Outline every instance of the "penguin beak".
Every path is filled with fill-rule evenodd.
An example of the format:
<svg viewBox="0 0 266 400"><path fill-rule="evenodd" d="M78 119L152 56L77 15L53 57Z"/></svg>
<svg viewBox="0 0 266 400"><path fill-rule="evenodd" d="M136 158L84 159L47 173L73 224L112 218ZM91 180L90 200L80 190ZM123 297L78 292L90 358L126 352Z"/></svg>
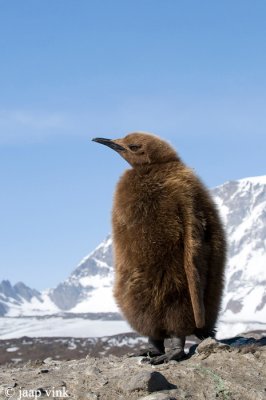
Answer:
<svg viewBox="0 0 266 400"><path fill-rule="evenodd" d="M116 151L125 151L125 148L120 145L114 141L110 139L102 138L93 138L92 141L99 143L100 143L107 146Z"/></svg>

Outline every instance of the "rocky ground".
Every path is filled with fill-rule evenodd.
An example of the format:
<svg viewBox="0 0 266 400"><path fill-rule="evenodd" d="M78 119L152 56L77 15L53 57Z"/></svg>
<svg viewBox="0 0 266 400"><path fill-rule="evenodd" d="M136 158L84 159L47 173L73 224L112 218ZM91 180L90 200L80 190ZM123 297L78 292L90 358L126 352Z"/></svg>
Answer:
<svg viewBox="0 0 266 400"><path fill-rule="evenodd" d="M133 351L139 351L146 347L147 339L135 333L131 332L129 333L119 334L111 336L92 338L58 337L48 337L32 338L24 336L20 338L0 340L0 365L7 364L14 364L19 365L31 360L32 361L43 359L50 357L56 360L63 360L80 359L89 355L93 357L100 357L112 355L120 356L125 355ZM188 337L186 343L187 349L192 345L199 342L196 337Z"/></svg>
<svg viewBox="0 0 266 400"><path fill-rule="evenodd" d="M90 356L79 360L61 361L48 358L37 361L30 361L23 365L15 367L7 365L0 367L0 399L33 399L40 398L86 400L128 400L143 399L147 400L200 399L213 400L217 399L230 400L261 400L266 399L266 336L252 334L254 338L240 337L218 342L212 339L207 339L199 344L195 352L190 354L185 360L178 362L173 361L169 363L153 367L142 358L125 356L117 357L112 355L98 358Z"/></svg>

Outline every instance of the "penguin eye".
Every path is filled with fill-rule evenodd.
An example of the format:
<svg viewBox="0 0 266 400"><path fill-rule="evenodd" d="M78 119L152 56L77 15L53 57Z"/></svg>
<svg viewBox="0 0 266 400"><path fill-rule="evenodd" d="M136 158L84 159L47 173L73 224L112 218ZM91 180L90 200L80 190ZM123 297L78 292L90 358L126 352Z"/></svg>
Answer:
<svg viewBox="0 0 266 400"><path fill-rule="evenodd" d="M141 148L142 146L141 145L137 145L131 144L132 145L128 145L129 149L134 152Z"/></svg>

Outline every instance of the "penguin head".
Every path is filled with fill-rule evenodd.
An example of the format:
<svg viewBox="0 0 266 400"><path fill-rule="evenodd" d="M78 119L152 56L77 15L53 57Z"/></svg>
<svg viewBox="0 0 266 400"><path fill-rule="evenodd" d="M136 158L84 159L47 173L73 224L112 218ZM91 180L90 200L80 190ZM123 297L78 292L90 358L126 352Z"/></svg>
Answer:
<svg viewBox="0 0 266 400"><path fill-rule="evenodd" d="M106 145L117 152L134 168L155 164L159 164L174 161L178 161L179 157L173 148L169 144L158 137L152 134L141 132L135 132L127 135L124 138L111 140L102 138L94 138L93 141Z"/></svg>

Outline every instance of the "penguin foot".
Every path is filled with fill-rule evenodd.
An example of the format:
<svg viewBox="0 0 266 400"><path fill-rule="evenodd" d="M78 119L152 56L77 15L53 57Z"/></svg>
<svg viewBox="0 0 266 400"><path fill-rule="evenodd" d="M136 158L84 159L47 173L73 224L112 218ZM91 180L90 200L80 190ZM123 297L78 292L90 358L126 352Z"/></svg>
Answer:
<svg viewBox="0 0 266 400"><path fill-rule="evenodd" d="M185 337L172 337L170 341L170 347L166 352L166 353L159 356L155 357L150 360L150 364L155 365L166 363L172 360L179 361L185 358L186 358L186 353L184 352L185 342Z"/></svg>
<svg viewBox="0 0 266 400"><path fill-rule="evenodd" d="M156 350L147 349L143 349L143 351L138 352L130 354L129 357L145 357L150 358L157 357L164 354Z"/></svg>
<svg viewBox="0 0 266 400"><path fill-rule="evenodd" d="M153 358L149 361L151 365L157 365L171 361L171 360L180 361L185 358L186 358L186 354L183 349L177 349L167 352L167 353Z"/></svg>
<svg viewBox="0 0 266 400"><path fill-rule="evenodd" d="M165 353L164 340L162 339L155 339L151 337L149 337L148 344L149 342L149 346L148 349L142 351L136 354L130 356L138 357L137 356L145 357L148 359L160 356L164 354Z"/></svg>

